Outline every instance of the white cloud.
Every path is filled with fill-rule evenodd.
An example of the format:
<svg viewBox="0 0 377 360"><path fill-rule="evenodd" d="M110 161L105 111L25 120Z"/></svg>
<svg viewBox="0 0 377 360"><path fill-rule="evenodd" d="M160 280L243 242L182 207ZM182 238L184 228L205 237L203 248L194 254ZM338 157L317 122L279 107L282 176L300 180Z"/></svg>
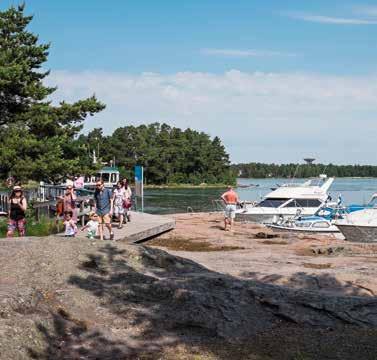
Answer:
<svg viewBox="0 0 377 360"><path fill-rule="evenodd" d="M232 70L220 74L193 72L181 72L168 75L153 73L131 74L88 71L84 72L54 71L49 77L48 83L59 87L54 99L76 100L94 94L107 105L106 110L86 122L86 130L102 126L107 134L118 127L158 121L185 128L189 126L221 137L231 155L233 161L297 161L305 155L312 155L325 162L366 162L377 163L375 156L375 140L377 136L377 76L333 76L303 73L249 73Z"/></svg>
<svg viewBox="0 0 377 360"><path fill-rule="evenodd" d="M365 5L363 6L357 6L353 7L353 12L355 13L364 15L372 17L376 17L377 15L377 6L373 6Z"/></svg>
<svg viewBox="0 0 377 360"><path fill-rule="evenodd" d="M276 51L262 50L248 49L250 50L232 49L215 49L210 48L206 49L201 49L201 53L205 55L214 56L234 57L237 58L260 57L269 57L280 56L293 57L298 55L292 53L288 53Z"/></svg>
<svg viewBox="0 0 377 360"><path fill-rule="evenodd" d="M347 18L327 16L292 12L293 13L286 13L286 15L292 18L309 22L321 23L325 24L344 25L377 25L377 20L364 19L356 18Z"/></svg>

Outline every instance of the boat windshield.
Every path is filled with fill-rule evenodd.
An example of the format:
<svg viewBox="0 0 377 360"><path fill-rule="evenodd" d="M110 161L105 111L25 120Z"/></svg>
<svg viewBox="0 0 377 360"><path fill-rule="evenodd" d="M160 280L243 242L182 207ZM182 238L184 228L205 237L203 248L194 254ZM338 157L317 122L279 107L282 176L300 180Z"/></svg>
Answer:
<svg viewBox="0 0 377 360"><path fill-rule="evenodd" d="M306 207L318 207L321 205L321 201L317 199L292 199L289 203L284 206L285 207L301 207L299 208Z"/></svg>
<svg viewBox="0 0 377 360"><path fill-rule="evenodd" d="M321 178L318 178L314 179L310 179L308 182L308 186L322 186L325 181L325 179Z"/></svg>
<svg viewBox="0 0 377 360"><path fill-rule="evenodd" d="M373 194L372 198L371 199L368 204L368 207L371 207L376 208L377 206L377 194Z"/></svg>
<svg viewBox="0 0 377 360"><path fill-rule="evenodd" d="M264 207L277 208L289 200L290 199L276 198L266 198L258 204L258 207Z"/></svg>

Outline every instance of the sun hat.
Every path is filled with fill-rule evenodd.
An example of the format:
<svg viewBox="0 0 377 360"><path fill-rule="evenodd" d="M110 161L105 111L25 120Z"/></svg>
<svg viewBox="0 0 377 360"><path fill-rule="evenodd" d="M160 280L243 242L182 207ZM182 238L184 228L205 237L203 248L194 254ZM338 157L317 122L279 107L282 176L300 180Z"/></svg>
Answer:
<svg viewBox="0 0 377 360"><path fill-rule="evenodd" d="M13 187L13 191L22 191L22 190L21 186L17 185Z"/></svg>

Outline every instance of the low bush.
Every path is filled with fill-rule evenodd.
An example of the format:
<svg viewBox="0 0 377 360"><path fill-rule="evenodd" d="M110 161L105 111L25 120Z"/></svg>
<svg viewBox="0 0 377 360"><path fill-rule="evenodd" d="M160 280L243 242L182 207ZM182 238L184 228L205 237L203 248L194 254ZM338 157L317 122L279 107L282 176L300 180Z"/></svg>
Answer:
<svg viewBox="0 0 377 360"><path fill-rule="evenodd" d="M46 236L57 233L63 229L62 225L56 224L55 219L51 219L46 217L43 217L38 221L33 220L28 216L26 226L26 236ZM0 237L5 237L7 232L7 219L3 217L0 221ZM16 232L15 236L19 235Z"/></svg>

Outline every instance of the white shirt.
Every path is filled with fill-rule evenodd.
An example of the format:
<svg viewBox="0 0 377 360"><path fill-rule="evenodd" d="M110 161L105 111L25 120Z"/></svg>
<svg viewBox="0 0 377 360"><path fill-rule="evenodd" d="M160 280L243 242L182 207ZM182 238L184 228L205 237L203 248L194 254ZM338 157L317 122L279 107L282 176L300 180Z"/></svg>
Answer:
<svg viewBox="0 0 377 360"><path fill-rule="evenodd" d="M99 224L99 222L98 221L90 220L89 220L87 224L86 224L88 232L90 231L91 232L96 232L98 228Z"/></svg>
<svg viewBox="0 0 377 360"><path fill-rule="evenodd" d="M114 190L114 205L119 207L122 206L123 206L123 201L126 197L126 192L124 188L118 189L118 188Z"/></svg>

